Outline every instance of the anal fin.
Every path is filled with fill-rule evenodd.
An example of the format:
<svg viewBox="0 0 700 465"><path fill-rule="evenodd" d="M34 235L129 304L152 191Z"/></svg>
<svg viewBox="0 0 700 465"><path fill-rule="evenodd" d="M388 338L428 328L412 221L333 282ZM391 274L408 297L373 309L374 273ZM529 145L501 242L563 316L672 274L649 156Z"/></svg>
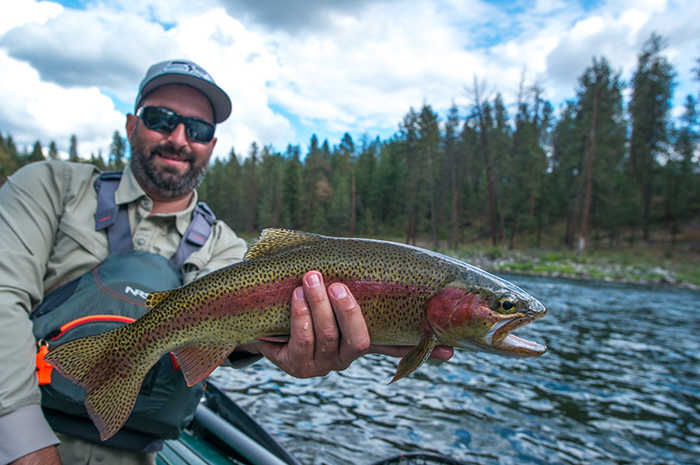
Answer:
<svg viewBox="0 0 700 465"><path fill-rule="evenodd" d="M189 346L181 348L173 352L179 364L188 385L192 386L202 381L208 376L222 363L235 347L224 345L213 345L209 346Z"/></svg>
<svg viewBox="0 0 700 465"><path fill-rule="evenodd" d="M389 384L393 383L415 371L417 369L426 361L437 344L437 339L432 336L424 338L400 360L396 373L394 377Z"/></svg>

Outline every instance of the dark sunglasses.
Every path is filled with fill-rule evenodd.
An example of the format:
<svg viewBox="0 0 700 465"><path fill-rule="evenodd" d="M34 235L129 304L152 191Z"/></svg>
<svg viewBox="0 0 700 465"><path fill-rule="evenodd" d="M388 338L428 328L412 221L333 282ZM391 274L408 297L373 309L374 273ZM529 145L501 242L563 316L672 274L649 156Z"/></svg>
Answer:
<svg viewBox="0 0 700 465"><path fill-rule="evenodd" d="M139 109L136 114L143 122L148 129L163 133L171 133L180 123L184 123L186 136L193 142L206 143L210 142L214 138L215 128L213 124L198 118L186 117L166 108L146 106Z"/></svg>

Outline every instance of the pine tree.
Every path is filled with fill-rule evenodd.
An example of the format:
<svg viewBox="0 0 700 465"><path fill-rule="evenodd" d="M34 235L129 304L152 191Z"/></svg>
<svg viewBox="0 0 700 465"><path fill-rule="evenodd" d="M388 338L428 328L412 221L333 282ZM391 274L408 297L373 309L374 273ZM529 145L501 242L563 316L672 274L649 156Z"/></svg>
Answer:
<svg viewBox="0 0 700 465"><path fill-rule="evenodd" d="M472 116L475 122L475 127L479 136L479 147L484 164L486 173L486 181L488 193L488 213L492 244L496 247L504 236L504 232L502 228L501 213L499 206L498 191L496 184L496 176L497 178L495 163L491 150L490 139L493 126L492 115L492 108L488 100L484 95L486 85L479 82L475 76L473 86L470 90L473 98L472 109Z"/></svg>
<svg viewBox="0 0 700 465"><path fill-rule="evenodd" d="M298 229L301 227L302 215L301 201L302 197L302 164L299 158L300 150L299 146L288 145L285 155L285 160L283 180L283 198L282 223L293 229Z"/></svg>
<svg viewBox="0 0 700 465"><path fill-rule="evenodd" d="M674 83L675 71L662 52L666 46L665 42L658 34L652 34L638 57L638 64L632 80L632 96L629 107L632 129L630 141L629 166L630 178L636 183L641 192L643 239L649 240L651 215L651 203L655 178L659 168L658 159L664 155L669 138L669 126L668 118L671 107L671 100Z"/></svg>
<svg viewBox="0 0 700 465"><path fill-rule="evenodd" d="M459 210L462 186L462 180L461 171L462 159L460 152L459 133L460 119L458 109L454 101L449 109L445 127L443 142L443 148L445 156L446 178L449 182L451 196L450 203L451 208L450 217L450 231L448 235L448 248L453 248L459 242Z"/></svg>
<svg viewBox="0 0 700 465"><path fill-rule="evenodd" d="M34 145L30 156L29 157L28 162L30 163L40 161L44 161L45 159L40 142L37 140Z"/></svg>
<svg viewBox="0 0 700 465"><path fill-rule="evenodd" d="M76 135L71 135L70 141L69 154L69 161L74 162L79 162L80 160L78 153L78 144Z"/></svg>
<svg viewBox="0 0 700 465"><path fill-rule="evenodd" d="M619 194L615 195L616 188L613 174L621 164L624 147L624 127L622 123L622 102L620 74L613 72L607 60L594 58L593 63L584 73L579 80L579 96L577 120L581 133L585 135L582 158L582 179L581 186L583 195L578 197L583 203L575 209L581 208L581 221L578 242L578 253L584 252L591 220L594 191L597 206L604 223L612 230L617 223L614 208L622 203Z"/></svg>
<svg viewBox="0 0 700 465"><path fill-rule="evenodd" d="M440 226L439 210L441 210L441 205L438 205L439 199L436 184L445 185L437 179L442 173L443 157L440 148L440 131L438 119L438 115L433 111L430 105L424 104L418 117L417 123L419 139L418 144L418 149L420 153L420 158L425 162L425 181L427 185L427 189L430 221L430 231L433 248L437 249L439 245L439 237L438 233Z"/></svg>
<svg viewBox="0 0 700 465"><path fill-rule="evenodd" d="M57 146L56 147L55 141L51 140L49 147L48 154L50 160L56 160L59 158Z"/></svg>
<svg viewBox="0 0 700 465"><path fill-rule="evenodd" d="M112 142L110 146L109 165L110 169L117 170L122 170L126 164L125 160L126 144L124 138L121 137L118 131L115 131L113 134Z"/></svg>
<svg viewBox="0 0 700 465"><path fill-rule="evenodd" d="M695 99L689 94L685 100L684 112L680 119L678 128L673 131L673 149L664 166L665 176L665 210L665 218L670 227L674 244L680 229L681 222L689 219L692 213L692 204L700 205L700 188L698 188L698 175L700 164L694 160L698 151L700 140L700 134L698 130L698 116Z"/></svg>

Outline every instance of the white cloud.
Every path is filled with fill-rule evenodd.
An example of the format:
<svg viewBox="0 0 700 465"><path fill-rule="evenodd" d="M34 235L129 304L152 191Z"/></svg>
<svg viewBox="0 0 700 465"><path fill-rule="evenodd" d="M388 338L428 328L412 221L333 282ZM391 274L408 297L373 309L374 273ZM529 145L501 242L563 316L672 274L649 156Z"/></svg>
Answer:
<svg viewBox="0 0 700 465"><path fill-rule="evenodd" d="M455 99L460 106L469 104L466 89L476 77L513 104L524 69L529 83L537 79L544 87L545 97L557 103L574 96L577 79L595 56L606 56L614 69L624 69L623 77L630 76L643 43L654 30L669 39L668 55L682 79L677 94L697 93L697 84L690 80L690 71L699 55L696 20L700 13L700 2L685 0L651 1L627 0L597 4L587 10L575 1L555 0L507 4L453 0L353 0L343 4L314 0L297 1L294 22L287 24L279 19L287 3L249 5L233 0L205 0L197 3L186 0L99 0L85 5L84 10L66 9L55 3L16 0L17 8L0 18L0 129L29 144L39 137L45 145L52 138L67 148L70 133L76 133L86 151L103 143L106 152L113 130L123 130L123 111L130 111L139 81L150 64L170 58L190 58L206 68L232 97L233 113L218 129L217 156L224 156L232 147L244 155L253 141L283 149L288 143L305 145L311 133L338 138L347 131L355 137L366 132L371 136L391 133L412 105L415 109L428 102L436 111L445 111ZM280 11L267 11L274 4Z"/></svg>
<svg viewBox="0 0 700 465"><path fill-rule="evenodd" d="M12 3L12 8L5 8L2 16L0 16L0 35L15 27L28 23L44 24L47 20L60 14L64 9L60 4L49 2L36 2L32 0L14 0Z"/></svg>
<svg viewBox="0 0 700 465"><path fill-rule="evenodd" d="M459 97L463 90L463 83L470 79L475 67L473 54L465 50L466 39L449 25L449 16L433 8L432 4L410 2L398 10L390 5L378 4L368 8L359 16L336 18L332 26L333 34L311 34L301 37L286 37L279 41L279 53L283 58L284 71L270 89L273 100L289 111L330 131L351 130L355 132L370 131L378 125L383 128L395 127L410 106L419 107L425 102L447 108L452 98Z"/></svg>
<svg viewBox="0 0 700 465"><path fill-rule="evenodd" d="M215 9L198 16L183 20L169 32L185 56L195 61L209 71L217 82L229 95L232 101L232 115L217 128L217 155L226 155L232 145L239 154L245 153L252 142L256 141L262 145L272 144L279 147L289 142L293 136L290 123L283 117L274 113L270 107L267 85L278 78L280 71L278 59L268 48L264 37L243 27L241 23L225 14L222 9Z"/></svg>
<svg viewBox="0 0 700 465"><path fill-rule="evenodd" d="M114 109L114 103L96 88L65 89L55 84L41 81L38 72L25 63L19 62L0 52L0 99L3 103L0 107L0 127L5 128L21 148L39 139L42 145L47 146L53 139L61 150L66 151L72 134L78 135L81 156L87 157L108 147L114 130L122 130L124 122L122 115Z"/></svg>

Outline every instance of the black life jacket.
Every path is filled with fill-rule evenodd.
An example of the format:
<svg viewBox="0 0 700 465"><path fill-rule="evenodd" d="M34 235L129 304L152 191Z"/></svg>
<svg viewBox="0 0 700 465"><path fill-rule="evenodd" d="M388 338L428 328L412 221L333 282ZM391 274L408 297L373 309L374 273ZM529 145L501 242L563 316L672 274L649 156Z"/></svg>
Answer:
<svg viewBox="0 0 700 465"><path fill-rule="evenodd" d="M146 313L145 298L151 292L176 288L183 284L180 270L186 258L205 243L210 234L215 217L207 205L201 202L195 208L192 221L183 237L176 253L169 259L146 251L134 251L126 206L117 207L114 197L122 172L103 172L94 184L98 194L98 202L95 218L96 230L106 229L110 247L110 256L84 275L60 287L45 297L41 305L32 314L34 333L40 347L48 344L49 349L74 339L110 330L134 320ZM176 439L191 421L203 391L203 383L189 388L170 354L162 357L146 376L130 416L120 431L106 441L102 441L83 404L84 390L65 378L56 370L50 371L50 382L40 380L44 413L53 430L117 448L139 451L159 451L164 439Z"/></svg>

